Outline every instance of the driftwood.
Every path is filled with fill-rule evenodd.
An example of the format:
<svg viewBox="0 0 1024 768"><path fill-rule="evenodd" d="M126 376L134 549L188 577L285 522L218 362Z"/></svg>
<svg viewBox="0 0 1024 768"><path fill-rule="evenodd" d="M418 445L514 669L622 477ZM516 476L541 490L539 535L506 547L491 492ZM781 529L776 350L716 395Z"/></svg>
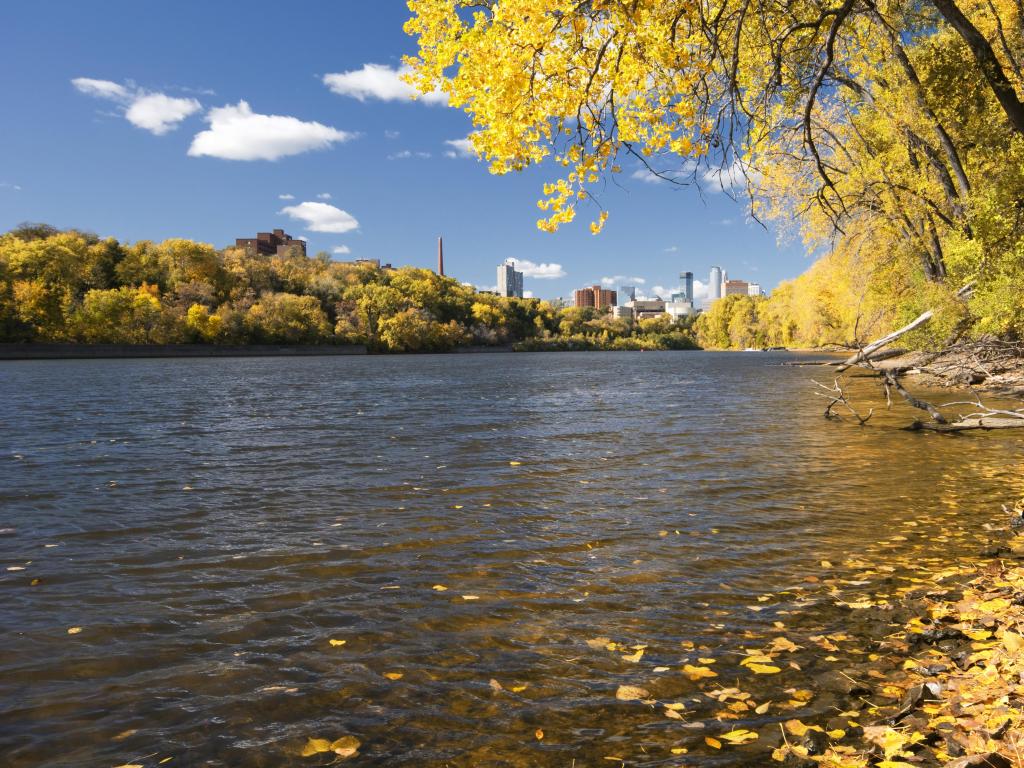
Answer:
<svg viewBox="0 0 1024 768"><path fill-rule="evenodd" d="M939 432L956 432L979 429L986 430L1017 428L1024 428L1024 409L1016 410L994 409L984 405L979 397L974 401L956 401L938 406L911 395L900 383L894 373L886 371L883 375L887 398L890 387L896 391L912 406L928 412L932 418L931 422L914 421L908 429L915 430L924 429ZM951 421L944 416L939 409L967 405L980 409L974 412L959 416L957 420Z"/></svg>
<svg viewBox="0 0 1024 768"><path fill-rule="evenodd" d="M925 422L915 421L907 428L913 430L928 430L938 432L957 432L971 430L988 430L1018 428L1024 428L1024 414L1021 418L982 417L966 419L950 423Z"/></svg>
<svg viewBox="0 0 1024 768"><path fill-rule="evenodd" d="M863 417L858 413L848 401L844 392L840 385L838 378L835 378L833 387L828 387L813 379L811 381L825 392L815 392L815 394L830 400L824 411L825 418L838 418L838 416L832 412L833 408L841 404L857 419L860 425L864 425L873 416L874 408L870 409L867 416Z"/></svg>
<svg viewBox="0 0 1024 768"><path fill-rule="evenodd" d="M927 411L932 417L933 421L939 424L944 424L948 423L946 419L938 408L926 401L919 399L908 392L900 383L896 375L890 371L884 371L883 374L884 385L886 389L887 401L892 402L889 398L889 388L894 389L907 403L916 408Z"/></svg>
<svg viewBox="0 0 1024 768"><path fill-rule="evenodd" d="M841 363L836 369L839 374L852 366L871 358L872 354L896 340L931 320L934 314L932 310L928 310L920 315L907 325L867 345Z"/></svg>

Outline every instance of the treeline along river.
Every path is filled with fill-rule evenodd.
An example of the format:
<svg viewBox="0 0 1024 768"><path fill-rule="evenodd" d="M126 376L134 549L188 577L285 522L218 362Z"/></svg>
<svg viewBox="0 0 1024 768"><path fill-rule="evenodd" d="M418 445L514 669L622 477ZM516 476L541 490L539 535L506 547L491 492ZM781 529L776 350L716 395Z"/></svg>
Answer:
<svg viewBox="0 0 1024 768"><path fill-rule="evenodd" d="M848 657L823 651L821 641L851 649L868 629L856 606L896 599L901 589L980 549L1000 504L1024 493L1024 440L1007 433L953 437L897 431L913 417L903 408L877 415L867 428L824 420L806 368L780 366L791 354L593 353L347 358L30 361L0 363L0 764L10 768L121 765L222 766L326 765L335 754L299 755L309 739L354 736L362 743L353 764L381 766L559 766L636 765L755 765L754 745L713 749L703 739L725 727L751 727L830 708L836 694L828 683ZM780 637L797 644L777 674L753 675L737 663L744 652ZM739 704L724 722L729 688L748 694L764 714ZM641 687L657 705L615 699L623 685ZM881 394L863 381L851 392L864 403ZM717 676L691 680L685 664L711 669Z"/></svg>

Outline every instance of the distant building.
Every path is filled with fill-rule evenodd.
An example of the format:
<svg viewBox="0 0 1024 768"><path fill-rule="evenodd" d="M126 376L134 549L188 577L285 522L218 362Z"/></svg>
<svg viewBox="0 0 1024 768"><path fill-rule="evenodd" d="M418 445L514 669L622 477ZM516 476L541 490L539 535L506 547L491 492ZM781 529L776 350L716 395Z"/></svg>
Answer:
<svg viewBox="0 0 1024 768"><path fill-rule="evenodd" d="M676 320L683 317L693 317L698 313L692 301L682 300L675 300L665 303L664 312Z"/></svg>
<svg viewBox="0 0 1024 768"><path fill-rule="evenodd" d="M294 239L281 229L276 229L271 232L262 232L257 234L256 238L242 238L236 239L236 247L244 249L252 255L282 255L299 250L304 257L306 253L306 241L299 239Z"/></svg>
<svg viewBox="0 0 1024 768"><path fill-rule="evenodd" d="M497 295L507 297L523 298L523 272L516 271L514 267L514 261L507 261L497 267Z"/></svg>
<svg viewBox="0 0 1024 768"><path fill-rule="evenodd" d="M759 283L748 283L748 295L753 296L761 296L765 294L761 287Z"/></svg>
<svg viewBox="0 0 1024 768"><path fill-rule="evenodd" d="M603 309L617 305L617 296L616 291L604 289L598 285L594 285L590 287L574 290L574 303L576 307L593 307L599 309Z"/></svg>
<svg viewBox="0 0 1024 768"><path fill-rule="evenodd" d="M710 270L708 289L708 297L709 301L713 301L722 297L723 280L722 277L722 269L718 266L712 266Z"/></svg>
<svg viewBox="0 0 1024 768"><path fill-rule="evenodd" d="M357 259L349 261L341 261L335 263L352 266L356 266L371 267L375 269L391 270L393 267L391 263L381 264L380 259Z"/></svg>
<svg viewBox="0 0 1024 768"><path fill-rule="evenodd" d="M631 285L623 285L625 286L620 286L619 291L623 298L628 301L634 301L636 297L636 287Z"/></svg>
<svg viewBox="0 0 1024 768"><path fill-rule="evenodd" d="M680 277L682 282L683 294L683 300L687 301L692 303L694 298L694 274L688 271L680 273Z"/></svg>
<svg viewBox="0 0 1024 768"><path fill-rule="evenodd" d="M749 295L749 283L742 280L726 280L723 284L724 288L723 295L725 296L736 295Z"/></svg>
<svg viewBox="0 0 1024 768"><path fill-rule="evenodd" d="M666 303L660 299L641 299L630 302L627 306L632 310L633 318L637 321L665 314Z"/></svg>
<svg viewBox="0 0 1024 768"><path fill-rule="evenodd" d="M620 319L632 320L633 316L633 310L631 302L623 305L618 305L611 307L611 313L613 318Z"/></svg>

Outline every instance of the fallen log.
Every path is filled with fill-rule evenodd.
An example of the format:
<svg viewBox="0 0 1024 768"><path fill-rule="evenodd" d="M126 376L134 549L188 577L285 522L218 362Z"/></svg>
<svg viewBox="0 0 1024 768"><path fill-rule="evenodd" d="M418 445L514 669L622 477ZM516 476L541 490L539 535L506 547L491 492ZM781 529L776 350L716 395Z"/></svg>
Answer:
<svg viewBox="0 0 1024 768"><path fill-rule="evenodd" d="M873 353L912 331L931 320L934 314L933 310L928 310L920 315L907 325L869 344L844 361L837 367L836 372L840 373L861 362L870 359Z"/></svg>
<svg viewBox="0 0 1024 768"><path fill-rule="evenodd" d="M916 421L909 426L909 430L926 430L938 432L957 432L971 430L988 430L1018 428L1024 428L1024 419L997 417L984 417L975 419L967 419L950 423L926 422Z"/></svg>

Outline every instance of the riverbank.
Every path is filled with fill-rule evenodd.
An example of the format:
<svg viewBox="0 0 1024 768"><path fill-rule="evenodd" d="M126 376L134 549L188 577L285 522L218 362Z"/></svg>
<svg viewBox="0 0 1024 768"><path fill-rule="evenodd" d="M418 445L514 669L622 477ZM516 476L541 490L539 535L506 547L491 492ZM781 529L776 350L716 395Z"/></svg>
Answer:
<svg viewBox="0 0 1024 768"><path fill-rule="evenodd" d="M927 386L968 388L1001 396L1024 398L1024 344L983 339L978 341L954 346L939 353L915 351L896 356L874 364L876 368L900 372Z"/></svg>
<svg viewBox="0 0 1024 768"><path fill-rule="evenodd" d="M1009 768L1024 765L1024 539L1015 535L1021 528L1014 523L1009 530L997 534L991 548L981 553L976 565L942 567L897 602L850 606L867 614L859 618L879 622L880 637L873 645L843 659L830 655L831 661L852 663L845 673L845 698L837 701L835 716L819 721L780 721L772 758L789 766L827 766L831 768L903 768L940 766L944 768ZM1010 512L1018 523L1024 509L1024 498Z"/></svg>

